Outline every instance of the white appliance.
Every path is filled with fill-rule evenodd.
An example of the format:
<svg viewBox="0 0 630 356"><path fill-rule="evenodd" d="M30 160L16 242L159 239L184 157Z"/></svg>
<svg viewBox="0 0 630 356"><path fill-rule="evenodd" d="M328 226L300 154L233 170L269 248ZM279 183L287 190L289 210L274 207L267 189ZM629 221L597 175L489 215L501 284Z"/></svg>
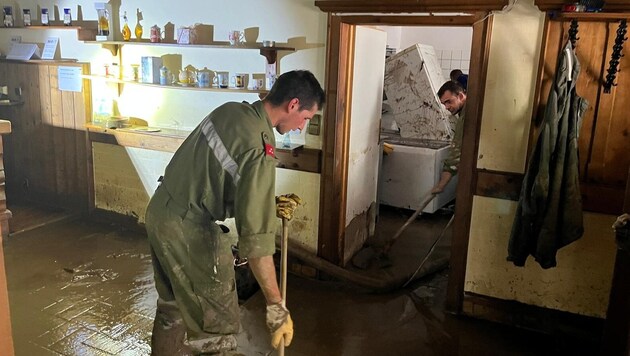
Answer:
<svg viewBox="0 0 630 356"><path fill-rule="evenodd" d="M433 47L426 45L416 44L387 59L384 88L391 110L382 117L381 140L394 146L393 152L382 157L379 184L379 202L386 205L415 210L419 208L430 191L439 181L442 171L442 165L450 150L450 143L455 125L455 119L441 104L436 92L445 81ZM454 199L457 180L455 176L443 192L436 196L430 204L423 211L433 213ZM385 137L387 131L391 132L397 126L400 131ZM392 114L395 125L391 123Z"/></svg>
<svg viewBox="0 0 630 356"><path fill-rule="evenodd" d="M382 156L380 184L379 189L380 203L386 205L413 210L417 210L421 205L429 192L439 181L442 171L442 161L447 157L450 150L449 142L399 138L389 138L384 140L393 146L393 152ZM423 211L427 213L433 213L447 204L454 199L457 180L457 174L449 183L443 192L437 195L427 206Z"/></svg>

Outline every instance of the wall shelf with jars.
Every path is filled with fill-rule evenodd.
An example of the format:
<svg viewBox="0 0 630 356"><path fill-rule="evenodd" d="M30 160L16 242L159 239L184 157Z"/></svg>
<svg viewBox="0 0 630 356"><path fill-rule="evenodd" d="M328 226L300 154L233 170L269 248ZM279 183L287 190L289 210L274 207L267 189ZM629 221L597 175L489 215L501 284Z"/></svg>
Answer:
<svg viewBox="0 0 630 356"><path fill-rule="evenodd" d="M245 88L234 88L230 87L226 88L212 87L200 87L194 84L182 85L183 84L164 85L140 82L141 81L119 79L117 78L98 75L83 75L83 79L96 80L100 80L112 83L122 84L126 84L169 89L178 89L200 91L207 91L228 93L226 92L235 93L252 93L265 94L269 92L263 89L257 90Z"/></svg>

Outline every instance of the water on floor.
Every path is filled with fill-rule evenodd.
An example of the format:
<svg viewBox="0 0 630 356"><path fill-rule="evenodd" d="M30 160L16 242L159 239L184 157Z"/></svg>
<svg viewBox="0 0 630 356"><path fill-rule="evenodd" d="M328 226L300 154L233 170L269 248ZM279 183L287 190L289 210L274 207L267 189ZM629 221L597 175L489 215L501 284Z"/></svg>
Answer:
<svg viewBox="0 0 630 356"><path fill-rule="evenodd" d="M12 322L16 355L150 355L150 336L157 295L153 287L151 264L146 236L125 230L114 224L98 223L85 218L58 222L10 237L5 242L5 255ZM289 278L287 303L295 322L295 338L285 353L293 355L540 355L557 349L550 337L486 322L450 316L444 312L444 301L449 270L443 270L395 292L374 294L342 282L313 280L295 276ZM264 323L264 298L259 292L242 304L242 332L238 335L240 352L246 355L272 355L268 333ZM430 246L450 217L435 215L436 222L430 218L420 219L409 232L418 236L429 236L423 244ZM409 261L406 273L414 269L424 253L409 253L413 238L403 236L392 250L394 262ZM389 222L395 230L406 219L396 211L385 211L383 216L395 219Z"/></svg>

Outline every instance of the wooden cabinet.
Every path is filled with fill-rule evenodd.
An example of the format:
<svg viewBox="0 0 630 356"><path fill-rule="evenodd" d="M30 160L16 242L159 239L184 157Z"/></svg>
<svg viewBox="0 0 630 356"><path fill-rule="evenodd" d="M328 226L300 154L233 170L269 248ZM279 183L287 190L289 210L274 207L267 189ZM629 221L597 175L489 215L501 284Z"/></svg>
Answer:
<svg viewBox="0 0 630 356"><path fill-rule="evenodd" d="M89 166L90 156L85 128L86 112L90 110L91 102L88 81L83 80L83 92L61 91L58 85L58 66L80 66L84 73L89 72L89 64L72 62L38 61L25 61L0 61L0 77L3 85L9 85L9 95L16 99L16 89L20 89L22 105L0 106L0 117L12 122L13 133L4 140L7 194L9 202L30 202L84 211L89 208L91 177Z"/></svg>

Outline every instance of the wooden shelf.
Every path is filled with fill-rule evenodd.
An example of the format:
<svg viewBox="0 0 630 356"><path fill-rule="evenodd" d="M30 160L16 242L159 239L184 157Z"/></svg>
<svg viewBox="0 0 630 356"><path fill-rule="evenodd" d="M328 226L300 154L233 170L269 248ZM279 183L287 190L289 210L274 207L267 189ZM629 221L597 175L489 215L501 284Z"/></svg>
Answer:
<svg viewBox="0 0 630 356"><path fill-rule="evenodd" d="M198 48L232 49L238 50L241 49L264 50L277 51L295 51L295 48L291 47L281 47L277 46L271 47L265 47L259 42L250 44L246 43L240 46L233 46L228 43L230 42L214 42L210 44L181 44L174 42L161 42L157 43L151 42L146 39L141 40L119 41L84 41L84 43L92 44L111 45L115 45L119 46L126 45L139 45L146 46L169 47Z"/></svg>
<svg viewBox="0 0 630 356"><path fill-rule="evenodd" d="M551 19L557 20L561 20L563 19L568 20L589 21L607 21L612 22L619 21L625 19L627 20L630 19L630 13L626 12L622 13L590 12L551 12L550 15Z"/></svg>
<svg viewBox="0 0 630 356"><path fill-rule="evenodd" d="M18 62L25 63L46 64L57 64L74 63L78 63L78 59L62 59L44 60L40 59L22 60L7 59L3 56L4 57L0 58L0 62Z"/></svg>
<svg viewBox="0 0 630 356"><path fill-rule="evenodd" d="M93 142L97 142L122 146L140 148L174 153L191 132L184 130L165 129L159 128L161 130L157 132L142 131L142 126L134 126L127 128L108 129L88 123L85 126L89 134L89 139ZM278 162L277 167L282 168L307 172L317 173L321 173L321 150L301 146L291 149L276 147L275 151Z"/></svg>
<svg viewBox="0 0 630 356"><path fill-rule="evenodd" d="M204 87L191 86L171 85L162 85L128 80L124 80L111 77L100 76L94 75L83 75L82 77L86 79L93 80L101 80L114 83L136 85L160 88L165 89L191 90L198 91L207 91L229 93L247 93L266 94L269 92L266 90L255 90L243 88L244 89L232 88Z"/></svg>
<svg viewBox="0 0 630 356"><path fill-rule="evenodd" d="M71 30L92 29L96 29L97 27L96 21L75 21L72 25L68 26L64 25L62 21L51 21L49 25L46 26L39 23L29 26L0 27L2 29L10 29L43 30L49 29L60 30Z"/></svg>

